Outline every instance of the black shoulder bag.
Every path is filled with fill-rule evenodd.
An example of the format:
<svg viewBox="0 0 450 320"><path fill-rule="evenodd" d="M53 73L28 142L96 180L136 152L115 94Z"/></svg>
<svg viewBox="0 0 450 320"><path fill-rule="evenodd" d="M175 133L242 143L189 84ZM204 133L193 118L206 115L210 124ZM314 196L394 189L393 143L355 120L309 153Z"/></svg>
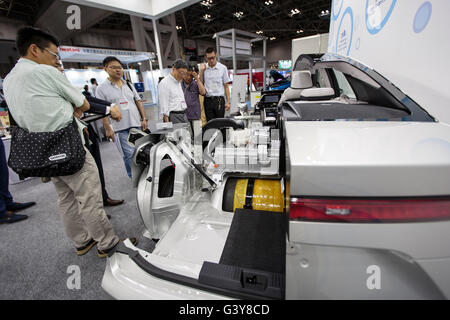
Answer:
<svg viewBox="0 0 450 320"><path fill-rule="evenodd" d="M53 132L31 132L18 126L11 127L11 147L8 161L8 165L18 174L20 179L24 179L28 177L50 177L71 175L77 172L83 167L85 160L85 151L75 118L68 126Z"/></svg>
<svg viewBox="0 0 450 320"><path fill-rule="evenodd" d="M133 91L131 82L128 80L125 81L128 87L131 91L133 95L133 99L135 103L136 107L137 107L137 101L134 95L134 91Z"/></svg>

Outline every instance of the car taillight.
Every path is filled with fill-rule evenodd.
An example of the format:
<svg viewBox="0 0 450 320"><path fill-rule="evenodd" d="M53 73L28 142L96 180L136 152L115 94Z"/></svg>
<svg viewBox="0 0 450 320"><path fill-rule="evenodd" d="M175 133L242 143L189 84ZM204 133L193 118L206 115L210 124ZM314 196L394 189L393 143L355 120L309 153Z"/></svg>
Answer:
<svg viewBox="0 0 450 320"><path fill-rule="evenodd" d="M298 220L316 221L325 222L370 222L374 223L379 222L407 222L428 221L450 219L450 197L439 198L399 199L329 199L291 198L289 211L291 219Z"/></svg>

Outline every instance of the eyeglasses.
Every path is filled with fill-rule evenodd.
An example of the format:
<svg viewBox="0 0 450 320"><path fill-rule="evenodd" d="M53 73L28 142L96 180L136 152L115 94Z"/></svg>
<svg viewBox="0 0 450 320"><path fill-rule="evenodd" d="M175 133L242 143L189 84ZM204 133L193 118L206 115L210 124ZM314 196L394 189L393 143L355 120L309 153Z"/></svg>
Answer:
<svg viewBox="0 0 450 320"><path fill-rule="evenodd" d="M45 48L44 48L37 46L42 50L44 50L48 52L54 56L59 60L61 60L59 54L57 53L55 53Z"/></svg>
<svg viewBox="0 0 450 320"><path fill-rule="evenodd" d="M183 71L181 71L177 69L177 71L180 75L185 76L187 75L187 72Z"/></svg>
<svg viewBox="0 0 450 320"><path fill-rule="evenodd" d="M122 66L108 66L108 68L110 68L114 70L122 70L123 69Z"/></svg>
<svg viewBox="0 0 450 320"><path fill-rule="evenodd" d="M211 56L213 57L206 57L207 60L213 60L217 57L215 56Z"/></svg>

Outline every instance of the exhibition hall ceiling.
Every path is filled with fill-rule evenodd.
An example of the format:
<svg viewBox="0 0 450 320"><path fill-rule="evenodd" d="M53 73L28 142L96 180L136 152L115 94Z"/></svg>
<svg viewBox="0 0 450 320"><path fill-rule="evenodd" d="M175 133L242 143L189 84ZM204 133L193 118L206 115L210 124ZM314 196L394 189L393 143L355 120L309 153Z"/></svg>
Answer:
<svg viewBox="0 0 450 320"><path fill-rule="evenodd" d="M216 0L202 0L176 12L176 20L179 36L185 38L210 40L214 33L233 28L240 29L264 35L273 41L284 40L328 32L329 26L329 14L332 0L259 0L255 1L241 0L222 1ZM61 0L0 0L0 17L6 17L12 19L24 21L29 24L33 24L52 2ZM93 26L94 28L118 30L132 30L129 15L122 13L114 13Z"/></svg>
<svg viewBox="0 0 450 320"><path fill-rule="evenodd" d="M273 40L289 39L321 33L328 32L329 26L329 13L331 9L331 0L304 0L300 1L280 0L269 0L249 1L245 0L225 1L210 1L212 5L210 7L203 5L204 1L188 7L176 13L177 23L183 36L191 38L210 38L214 33L233 28L239 29L255 33L257 32L269 38L277 38ZM328 9L328 15L322 15L322 11L326 13Z"/></svg>
<svg viewBox="0 0 450 320"><path fill-rule="evenodd" d="M181 37L195 39L211 39L214 33L233 28L244 30L255 33L259 33L275 40L283 40L329 32L329 13L331 9L331 0L287 0L281 1L271 0L247 1L235 0L231 1L205 0L185 8L176 12L177 29ZM116 13L100 22L96 27L107 29L126 29L131 30L131 25L129 17L120 13Z"/></svg>
<svg viewBox="0 0 450 320"><path fill-rule="evenodd" d="M39 0L0 0L0 17L5 17L16 20L20 20L26 22L30 24L35 20L42 7L47 7L51 1Z"/></svg>

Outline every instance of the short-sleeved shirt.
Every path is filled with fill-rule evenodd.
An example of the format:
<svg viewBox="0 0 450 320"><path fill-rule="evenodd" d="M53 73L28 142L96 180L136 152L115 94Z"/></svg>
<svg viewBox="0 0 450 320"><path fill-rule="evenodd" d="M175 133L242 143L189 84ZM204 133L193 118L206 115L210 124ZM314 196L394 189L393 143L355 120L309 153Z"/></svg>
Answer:
<svg viewBox="0 0 450 320"><path fill-rule="evenodd" d="M169 116L171 111L184 111L187 107L184 94L181 86L181 82L176 80L170 73L168 76L164 77L158 85L158 101L161 115Z"/></svg>
<svg viewBox="0 0 450 320"><path fill-rule="evenodd" d="M91 86L91 93L95 98L96 96L96 90L98 86L94 84Z"/></svg>
<svg viewBox="0 0 450 320"><path fill-rule="evenodd" d="M25 58L21 58L4 80L4 91L6 100L10 111L19 126L33 132L52 132L63 128L70 124L73 120L73 109L72 104L76 107L82 106L85 98L79 90L72 86L65 76L56 68L52 66L37 63ZM80 130L84 127L79 121L78 123Z"/></svg>
<svg viewBox="0 0 450 320"><path fill-rule="evenodd" d="M184 81L181 81L181 85L184 93L185 99L187 106L186 115L189 120L197 120L201 118L201 110L199 96L200 94L197 82L193 79L188 86Z"/></svg>
<svg viewBox="0 0 450 320"><path fill-rule="evenodd" d="M96 92L96 98L106 100L118 106L122 114L122 118L119 122L113 121L111 123L113 129L115 132L135 127L141 127L141 116L138 108L134 100L140 101L141 99L133 85L131 85L132 91L124 81L121 88L119 87L108 79L97 87Z"/></svg>
<svg viewBox="0 0 450 320"><path fill-rule="evenodd" d="M204 84L206 91L206 97L215 96L225 96L224 84L231 82L228 75L228 71L227 67L219 62L218 61L214 67L210 67L209 64L206 64L206 68L204 72Z"/></svg>

